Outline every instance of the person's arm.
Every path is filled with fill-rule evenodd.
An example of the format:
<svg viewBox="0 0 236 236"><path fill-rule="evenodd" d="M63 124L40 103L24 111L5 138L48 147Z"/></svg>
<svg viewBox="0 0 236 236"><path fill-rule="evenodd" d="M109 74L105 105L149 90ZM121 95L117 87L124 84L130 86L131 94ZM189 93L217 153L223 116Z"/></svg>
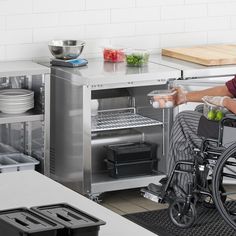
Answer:
<svg viewBox="0 0 236 236"><path fill-rule="evenodd" d="M216 97L214 96L223 97L229 97L231 98L236 97L236 76L233 76L235 77L225 83L225 85L215 87L203 90L197 91L187 92L185 91L180 87L175 88L176 92L177 92L176 97L177 102L176 100L177 105L179 105L188 102L201 102L203 97L205 96Z"/></svg>
<svg viewBox="0 0 236 236"><path fill-rule="evenodd" d="M205 96L220 96L225 97L223 96L233 97L233 96L229 91L227 86L226 85L220 86L219 86L203 90L197 91L188 92L184 91L181 87L174 88L177 92L177 104L179 105L188 102L202 102L202 98Z"/></svg>
<svg viewBox="0 0 236 236"><path fill-rule="evenodd" d="M219 86L203 90L199 91L187 92L186 95L186 102L201 102L203 97L206 96L224 96L233 97L233 96L229 91L226 85L222 85L224 86Z"/></svg>
<svg viewBox="0 0 236 236"><path fill-rule="evenodd" d="M236 100L229 98L225 98L223 102L224 107L226 108L235 114L236 114Z"/></svg>

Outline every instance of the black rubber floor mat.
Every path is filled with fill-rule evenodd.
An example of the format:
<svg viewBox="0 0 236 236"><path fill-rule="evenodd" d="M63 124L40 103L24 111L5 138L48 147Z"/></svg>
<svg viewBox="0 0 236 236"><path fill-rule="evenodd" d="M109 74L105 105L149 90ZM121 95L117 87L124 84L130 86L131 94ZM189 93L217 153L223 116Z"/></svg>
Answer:
<svg viewBox="0 0 236 236"><path fill-rule="evenodd" d="M144 212L124 215L124 217L141 226L147 229L160 236L236 236L236 232L225 222L217 210L218 209L214 209L208 208L202 206L197 208L197 215L198 213L197 219L192 227L185 229L180 228L174 225L170 219L168 215L168 209L161 210ZM232 204L236 206L236 201Z"/></svg>

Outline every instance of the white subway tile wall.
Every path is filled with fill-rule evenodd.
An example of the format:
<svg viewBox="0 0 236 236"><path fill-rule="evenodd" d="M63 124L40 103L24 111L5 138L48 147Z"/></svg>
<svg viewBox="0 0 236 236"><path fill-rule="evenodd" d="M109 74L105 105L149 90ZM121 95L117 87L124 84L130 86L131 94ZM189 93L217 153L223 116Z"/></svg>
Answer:
<svg viewBox="0 0 236 236"><path fill-rule="evenodd" d="M47 46L48 42L53 39L80 39L86 41L86 45L82 56L87 58L92 57L102 56L102 50L103 46L111 44L127 47L143 48L148 49L153 53L160 52L161 48L166 47L185 46L220 43L236 43L236 4L235 0L118 0L22 0L0 0L0 60L23 60L27 59L32 60L47 58L51 56Z"/></svg>

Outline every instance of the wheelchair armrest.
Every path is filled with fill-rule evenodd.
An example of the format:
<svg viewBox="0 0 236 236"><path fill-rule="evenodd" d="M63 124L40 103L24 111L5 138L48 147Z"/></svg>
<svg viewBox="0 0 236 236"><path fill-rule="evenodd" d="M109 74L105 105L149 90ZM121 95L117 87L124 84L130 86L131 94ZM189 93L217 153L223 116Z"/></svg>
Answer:
<svg viewBox="0 0 236 236"><path fill-rule="evenodd" d="M225 124L226 121L236 121L236 115L234 114L227 114L220 122L220 126Z"/></svg>
<svg viewBox="0 0 236 236"><path fill-rule="evenodd" d="M215 139L207 138L202 142L201 149L202 154L205 150L206 148L207 147L211 144L215 144L215 147L218 147L219 145L219 140Z"/></svg>

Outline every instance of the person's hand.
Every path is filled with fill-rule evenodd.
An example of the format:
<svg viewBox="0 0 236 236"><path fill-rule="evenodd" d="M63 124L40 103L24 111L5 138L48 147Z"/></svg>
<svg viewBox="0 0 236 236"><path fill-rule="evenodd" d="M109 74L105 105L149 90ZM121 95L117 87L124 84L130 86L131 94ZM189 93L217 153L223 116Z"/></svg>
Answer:
<svg viewBox="0 0 236 236"><path fill-rule="evenodd" d="M230 98L226 96L221 97L223 96L204 96L202 99L203 101L210 104L210 105L214 105L224 107L224 99L226 98Z"/></svg>
<svg viewBox="0 0 236 236"><path fill-rule="evenodd" d="M176 87L172 89L172 91L176 91L177 92L176 95L176 99L175 97L176 101L176 105L180 105L187 102L186 96L187 92L181 87Z"/></svg>

